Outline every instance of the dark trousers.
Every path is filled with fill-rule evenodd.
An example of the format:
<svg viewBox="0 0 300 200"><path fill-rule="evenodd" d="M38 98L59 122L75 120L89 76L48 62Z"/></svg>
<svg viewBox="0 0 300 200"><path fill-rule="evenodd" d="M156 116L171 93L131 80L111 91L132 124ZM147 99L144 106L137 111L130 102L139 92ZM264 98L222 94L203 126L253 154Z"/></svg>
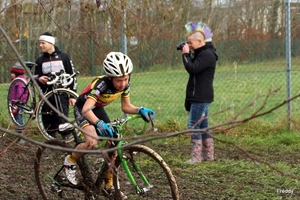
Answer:
<svg viewBox="0 0 300 200"><path fill-rule="evenodd" d="M44 127L50 135L54 134L57 130L58 132L58 126L66 122L66 120L65 120L61 117L53 110L50 107L46 102L43 106L42 111L42 120ZM68 117L69 109L69 98L67 94L66 94L63 93L58 96L56 96L57 99L55 100L54 96L51 96L48 100L53 106L67 117ZM63 134L65 133L59 132Z"/></svg>

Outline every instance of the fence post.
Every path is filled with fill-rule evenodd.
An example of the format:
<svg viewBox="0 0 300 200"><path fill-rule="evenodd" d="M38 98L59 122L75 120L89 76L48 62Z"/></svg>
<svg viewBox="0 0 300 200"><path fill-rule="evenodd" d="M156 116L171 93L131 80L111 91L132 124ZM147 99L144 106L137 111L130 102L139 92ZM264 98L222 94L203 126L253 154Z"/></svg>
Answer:
<svg viewBox="0 0 300 200"><path fill-rule="evenodd" d="M90 38L90 45L91 49L90 47L91 53L91 72L92 76L95 76L95 72L94 59L94 43L92 38Z"/></svg>
<svg viewBox="0 0 300 200"><path fill-rule="evenodd" d="M236 40L232 40L234 41L234 61L238 62L237 61L237 56L236 52L237 48L237 41Z"/></svg>
<svg viewBox="0 0 300 200"><path fill-rule="evenodd" d="M30 55L31 57L30 52L29 47L30 49L29 44L29 40L27 37L25 40L26 55L26 60L30 61L28 60L30 60Z"/></svg>
<svg viewBox="0 0 300 200"><path fill-rule="evenodd" d="M166 63L167 59L167 43L166 39L163 39L164 54L163 56L164 60L164 66L167 67Z"/></svg>
<svg viewBox="0 0 300 200"><path fill-rule="evenodd" d="M291 97L291 44L290 21L290 0L286 0L286 66L287 84L287 99L290 99ZM288 102L287 107L287 115L288 127L290 130L291 122L291 102Z"/></svg>

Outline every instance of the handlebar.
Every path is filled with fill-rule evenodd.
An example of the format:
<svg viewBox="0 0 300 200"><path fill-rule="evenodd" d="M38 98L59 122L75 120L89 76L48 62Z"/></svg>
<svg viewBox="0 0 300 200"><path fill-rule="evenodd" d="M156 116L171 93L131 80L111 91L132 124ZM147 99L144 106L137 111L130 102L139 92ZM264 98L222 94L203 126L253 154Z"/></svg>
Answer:
<svg viewBox="0 0 300 200"><path fill-rule="evenodd" d="M47 82L47 85L53 85L55 84L60 85L64 87L66 87L70 85L73 82L74 78L72 78L78 74L80 73L78 71L74 73L71 75L66 73L65 74L63 70L62 71L58 73L56 72L51 72L50 74L50 78L49 76L50 81ZM54 78L54 79L51 78L55 77ZM67 82L64 81L67 80Z"/></svg>
<svg viewBox="0 0 300 200"><path fill-rule="evenodd" d="M63 80L70 80L68 81L67 82L62 84L62 86L66 87L66 86L70 85L73 81L73 76L68 74L62 74L62 76L61 74L62 78L66 78Z"/></svg>
<svg viewBox="0 0 300 200"><path fill-rule="evenodd" d="M50 75L54 76L54 79L51 80L51 77L47 78L52 81L48 81L47 84L48 85L52 85L58 82L58 81L60 77L60 76L57 75L56 72L51 72Z"/></svg>
<svg viewBox="0 0 300 200"><path fill-rule="evenodd" d="M146 132L147 126L148 123L141 118L143 117L139 114L133 114L128 116L124 118L118 118L113 121L109 123L108 123L110 128L113 130L113 138L122 138L122 130L124 125L128 123L126 122L132 121L136 119L142 119L143 126L140 130L134 129L134 134L136 135L140 135ZM106 140L102 140L102 142L95 146L95 149L99 149L100 148L106 144ZM153 131L156 132L157 130L158 129L154 127L153 121L150 117ZM120 142L122 143L118 143L118 145L122 145L124 143ZM113 142L111 143L115 145L114 141L110 141ZM136 123L139 123L140 125L140 121Z"/></svg>
<svg viewBox="0 0 300 200"><path fill-rule="evenodd" d="M119 119L115 119L115 120L109 123L110 127L118 134L120 133L124 125L128 123L127 122L137 119L141 119L142 118L140 114L133 114L123 118ZM142 134L146 131L147 125L148 123L146 121L142 120L144 124L143 125L142 129L137 131L135 129L135 133L136 135L140 135ZM157 128L154 127L154 125L153 121L150 116L149 116L151 120L150 120L153 131L157 131Z"/></svg>

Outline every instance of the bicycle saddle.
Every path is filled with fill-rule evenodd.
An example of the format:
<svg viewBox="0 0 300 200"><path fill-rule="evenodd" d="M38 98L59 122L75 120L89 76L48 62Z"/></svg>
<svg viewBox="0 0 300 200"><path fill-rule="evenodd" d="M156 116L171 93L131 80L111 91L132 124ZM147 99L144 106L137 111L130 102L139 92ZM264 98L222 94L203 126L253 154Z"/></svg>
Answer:
<svg viewBox="0 0 300 200"><path fill-rule="evenodd" d="M33 62L29 61L24 62L25 65L30 69L31 69L36 66L37 66L37 64Z"/></svg>

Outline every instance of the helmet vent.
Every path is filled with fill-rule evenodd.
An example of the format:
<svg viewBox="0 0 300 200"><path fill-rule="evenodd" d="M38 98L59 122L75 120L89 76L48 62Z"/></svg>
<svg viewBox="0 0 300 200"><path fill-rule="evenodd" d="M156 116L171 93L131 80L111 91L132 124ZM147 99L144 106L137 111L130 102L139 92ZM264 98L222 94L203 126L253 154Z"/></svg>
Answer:
<svg viewBox="0 0 300 200"><path fill-rule="evenodd" d="M124 68L122 64L119 65L122 75L124 76L125 75Z"/></svg>

